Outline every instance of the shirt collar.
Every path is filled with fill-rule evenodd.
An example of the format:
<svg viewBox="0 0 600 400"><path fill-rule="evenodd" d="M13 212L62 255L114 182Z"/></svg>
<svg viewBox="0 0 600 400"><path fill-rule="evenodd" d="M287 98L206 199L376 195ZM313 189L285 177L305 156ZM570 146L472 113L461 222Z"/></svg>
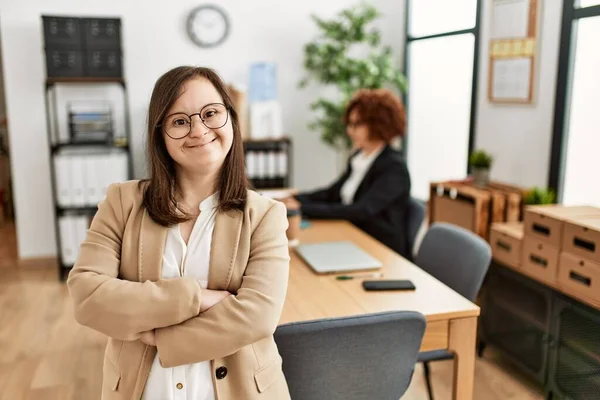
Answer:
<svg viewBox="0 0 600 400"><path fill-rule="evenodd" d="M218 192L215 192L200 203L199 208L201 212L203 211L212 209L217 208L218 204Z"/></svg>

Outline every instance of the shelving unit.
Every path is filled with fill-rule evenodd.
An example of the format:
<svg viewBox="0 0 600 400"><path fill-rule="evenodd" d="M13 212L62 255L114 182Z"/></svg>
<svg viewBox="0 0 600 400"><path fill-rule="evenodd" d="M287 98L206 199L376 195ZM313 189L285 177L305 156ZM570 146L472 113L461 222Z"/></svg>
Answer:
<svg viewBox="0 0 600 400"><path fill-rule="evenodd" d="M292 156L293 150L291 138L284 137L273 139L248 139L244 141L244 145L247 173L249 179L252 185L255 189L264 189L287 188L292 187Z"/></svg>
<svg viewBox="0 0 600 400"><path fill-rule="evenodd" d="M42 16L46 61L45 98L54 219L60 280L64 280L73 266L91 219L97 211L97 205L104 198L106 187L115 181L132 179L133 168L132 164L129 107L126 83L122 76L122 56L120 38L121 21L117 18L82 18L71 16ZM73 111L72 105L66 100L83 103L90 102L106 105L106 111L99 112L96 104L83 106L84 111ZM76 118L84 118L84 126L91 126L88 131L81 131Z"/></svg>

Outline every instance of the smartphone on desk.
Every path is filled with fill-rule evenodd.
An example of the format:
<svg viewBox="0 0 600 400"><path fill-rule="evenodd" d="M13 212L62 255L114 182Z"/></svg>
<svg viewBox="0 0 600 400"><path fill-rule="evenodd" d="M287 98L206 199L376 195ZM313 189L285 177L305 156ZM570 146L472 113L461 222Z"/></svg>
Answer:
<svg viewBox="0 0 600 400"><path fill-rule="evenodd" d="M413 283L409 280L366 280L362 282L363 288L367 291L374 291L397 290L415 290L416 288Z"/></svg>

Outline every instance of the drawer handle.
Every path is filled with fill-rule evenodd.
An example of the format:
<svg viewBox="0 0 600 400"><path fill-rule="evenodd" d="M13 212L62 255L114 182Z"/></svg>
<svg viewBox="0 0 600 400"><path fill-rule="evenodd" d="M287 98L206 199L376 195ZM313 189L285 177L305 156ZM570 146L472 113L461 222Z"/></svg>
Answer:
<svg viewBox="0 0 600 400"><path fill-rule="evenodd" d="M508 252L512 251L511 250L511 245L500 240L498 240L496 244L498 248L502 249Z"/></svg>
<svg viewBox="0 0 600 400"><path fill-rule="evenodd" d="M583 284L588 287L591 286L591 279L587 277L581 275L575 272L571 271L569 275L570 279Z"/></svg>
<svg viewBox="0 0 600 400"><path fill-rule="evenodd" d="M590 241L586 240L576 237L575 236L573 241L574 247L579 248L593 252L597 249L596 248L595 243Z"/></svg>
<svg viewBox="0 0 600 400"><path fill-rule="evenodd" d="M530 257L530 261L536 264L543 266L544 268L547 267L548 263L547 260L538 256L531 254Z"/></svg>
<svg viewBox="0 0 600 400"><path fill-rule="evenodd" d="M546 226L535 223L533 225L533 231L543 235L548 236L550 235L550 228L549 228Z"/></svg>

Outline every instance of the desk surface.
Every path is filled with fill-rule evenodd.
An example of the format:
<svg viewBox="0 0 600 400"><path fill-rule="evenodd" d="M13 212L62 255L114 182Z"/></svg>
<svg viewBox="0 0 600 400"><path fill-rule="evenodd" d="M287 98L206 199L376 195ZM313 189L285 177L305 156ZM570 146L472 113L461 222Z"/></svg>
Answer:
<svg viewBox="0 0 600 400"><path fill-rule="evenodd" d="M383 267L379 271L383 272L383 279L409 279L417 286L415 291L366 292L362 287L362 279L340 281L335 279L335 275L318 275L291 249L290 276L286 301L280 323L284 323L330 317L339 317L388 311L408 310L417 311L425 315L428 322L468 317L475 317L479 315L479 307L458 294L384 245L345 221L312 221L310 226L300 232L299 240L303 243L342 240L350 240L383 263Z"/></svg>

